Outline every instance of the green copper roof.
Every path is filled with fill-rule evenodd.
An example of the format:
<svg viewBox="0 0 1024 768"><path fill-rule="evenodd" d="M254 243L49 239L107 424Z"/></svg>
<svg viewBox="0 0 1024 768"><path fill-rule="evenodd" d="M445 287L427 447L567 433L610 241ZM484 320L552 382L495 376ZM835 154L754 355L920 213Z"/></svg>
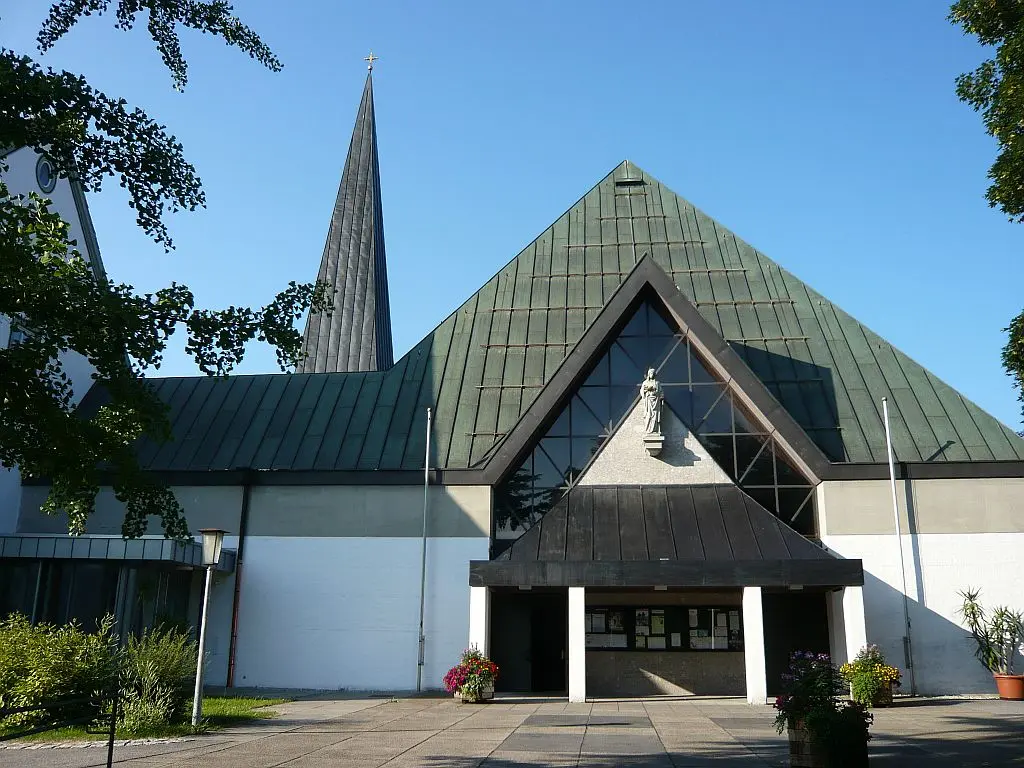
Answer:
<svg viewBox="0 0 1024 768"><path fill-rule="evenodd" d="M738 353L829 458L838 462L885 462L881 398L889 396L895 453L901 462L1024 459L1024 440L781 267L632 164L623 163L610 173L387 372L240 376L219 380L195 377L153 380L159 395L169 403L176 441L142 447L142 463L151 469L210 470L249 467L261 469L414 469L423 466L425 407L434 407L434 466L452 469L478 466L527 408L640 258L648 253Z"/></svg>

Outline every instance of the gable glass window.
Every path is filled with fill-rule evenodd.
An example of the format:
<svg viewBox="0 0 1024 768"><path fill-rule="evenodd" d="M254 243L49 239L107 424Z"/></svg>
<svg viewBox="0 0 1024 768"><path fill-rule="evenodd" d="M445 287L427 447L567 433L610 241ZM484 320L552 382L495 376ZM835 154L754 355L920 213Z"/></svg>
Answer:
<svg viewBox="0 0 1024 768"><path fill-rule="evenodd" d="M787 524L808 537L816 534L812 484L786 457L777 442L743 406L728 387L709 371L687 336L650 302L642 303L602 355L575 393L564 402L553 422L521 464L495 488L495 555L532 526L568 491L638 400L639 386L648 368L655 368L664 393L664 405L692 432L712 457L743 490Z"/></svg>

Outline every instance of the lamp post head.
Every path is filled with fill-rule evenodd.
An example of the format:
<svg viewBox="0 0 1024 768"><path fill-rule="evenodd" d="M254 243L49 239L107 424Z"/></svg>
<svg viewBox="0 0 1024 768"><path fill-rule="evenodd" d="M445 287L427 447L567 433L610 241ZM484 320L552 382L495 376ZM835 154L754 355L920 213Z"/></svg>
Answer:
<svg viewBox="0 0 1024 768"><path fill-rule="evenodd" d="M228 532L221 529L210 528L208 529L200 529L199 532L202 536L202 557L203 565L207 567L214 566L218 564L220 558L224 535Z"/></svg>

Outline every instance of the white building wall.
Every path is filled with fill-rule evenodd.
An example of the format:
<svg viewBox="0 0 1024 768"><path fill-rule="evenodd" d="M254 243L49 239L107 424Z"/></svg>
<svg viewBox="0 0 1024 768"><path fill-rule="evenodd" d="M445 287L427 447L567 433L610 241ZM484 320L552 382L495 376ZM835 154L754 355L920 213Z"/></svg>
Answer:
<svg viewBox="0 0 1024 768"><path fill-rule="evenodd" d="M421 541L413 537L326 538L253 536L247 539L242 578L235 679L235 686L398 691L414 689L416 680ZM440 689L445 671L456 663L466 643L469 620L469 560L488 558L487 537L440 537L428 539L425 614L426 660L423 678L424 689Z"/></svg>
<svg viewBox="0 0 1024 768"><path fill-rule="evenodd" d="M904 558L906 563L912 648L918 692L922 694L993 693L992 677L973 657L973 646L957 612L961 602L958 592L969 587L981 588L984 606L1007 605L1024 608L1024 557L1024 533L903 534ZM905 627L897 545L893 534L824 536L823 543L842 556L863 559L865 574L864 597L868 641L882 647L888 661L903 670L903 687L909 691L910 679L905 662L903 644Z"/></svg>

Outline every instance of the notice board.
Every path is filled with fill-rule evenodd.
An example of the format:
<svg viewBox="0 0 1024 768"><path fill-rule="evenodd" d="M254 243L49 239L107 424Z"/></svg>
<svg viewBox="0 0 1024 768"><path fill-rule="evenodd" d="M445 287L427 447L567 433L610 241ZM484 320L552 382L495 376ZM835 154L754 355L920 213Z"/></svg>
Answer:
<svg viewBox="0 0 1024 768"><path fill-rule="evenodd" d="M591 650L617 650L699 652L732 651L743 651L742 610L737 606L635 606L588 606L585 615L586 649Z"/></svg>

